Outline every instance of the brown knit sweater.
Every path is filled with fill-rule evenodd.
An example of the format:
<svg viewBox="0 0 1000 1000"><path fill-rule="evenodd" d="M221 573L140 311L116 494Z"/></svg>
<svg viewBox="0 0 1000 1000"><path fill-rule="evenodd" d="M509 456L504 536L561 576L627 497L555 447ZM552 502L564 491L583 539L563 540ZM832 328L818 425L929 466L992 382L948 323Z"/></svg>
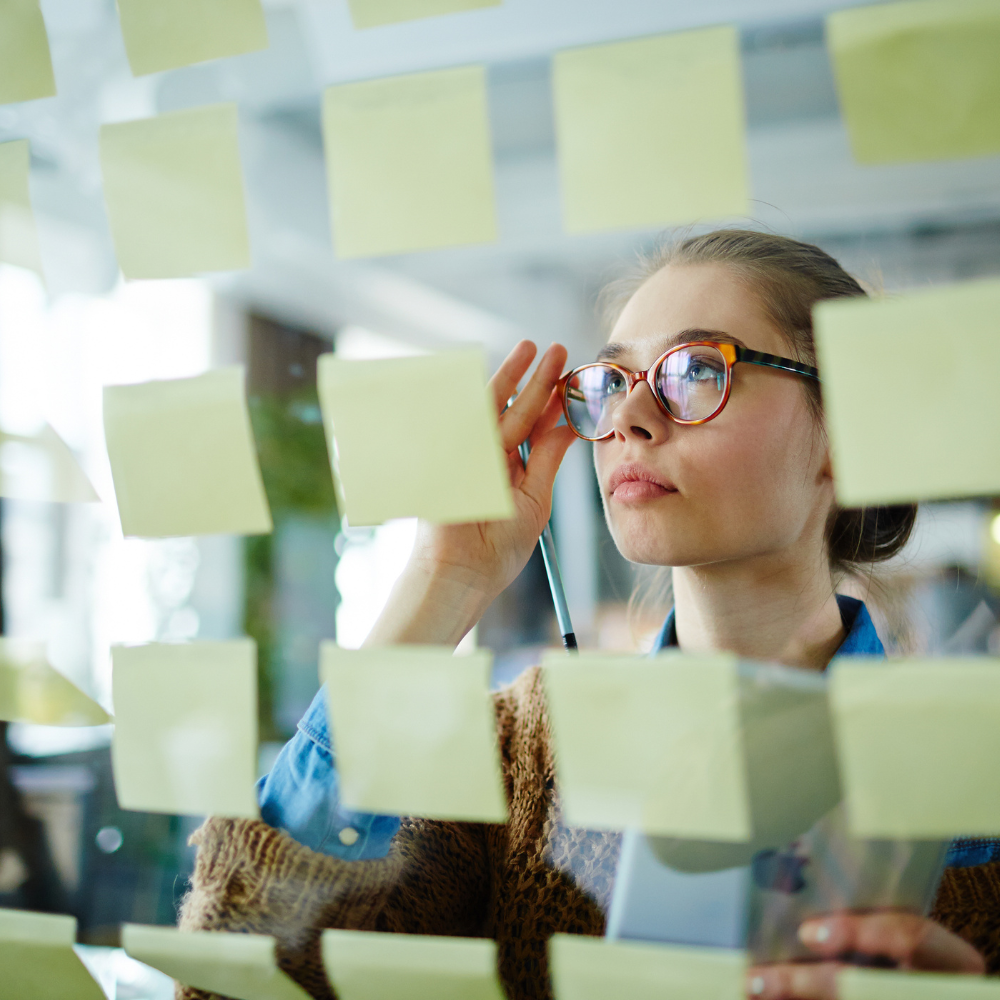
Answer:
<svg viewBox="0 0 1000 1000"><path fill-rule="evenodd" d="M511 1000L549 1000L546 941L554 932L602 935L620 844L620 835L565 828L554 793L554 770L539 669L525 672L514 685L495 695L499 741L510 815L506 826L405 819L385 859L347 862L309 850L282 833L258 821L210 819L191 837L199 849L192 887L182 907L181 929L253 932L276 936L280 966L318 1000L334 1000L320 959L319 936L326 927L495 938L498 946L500 973ZM991 972L1000 971L1000 863L968 869L948 869L936 899L933 916L984 952ZM178 987L178 1000L205 1000L213 995Z"/></svg>

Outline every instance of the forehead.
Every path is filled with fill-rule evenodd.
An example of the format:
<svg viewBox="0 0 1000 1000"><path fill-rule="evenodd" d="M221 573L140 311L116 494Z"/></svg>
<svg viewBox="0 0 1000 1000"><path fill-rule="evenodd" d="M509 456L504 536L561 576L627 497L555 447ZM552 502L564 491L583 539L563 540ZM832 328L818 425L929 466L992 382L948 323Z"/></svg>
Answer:
<svg viewBox="0 0 1000 1000"><path fill-rule="evenodd" d="M624 361L647 363L676 343L698 339L715 339L735 342L755 350L778 354L788 351L786 340L767 315L749 283L723 264L698 264L694 265L670 265L657 272L640 287L625 306L609 338L615 354Z"/></svg>

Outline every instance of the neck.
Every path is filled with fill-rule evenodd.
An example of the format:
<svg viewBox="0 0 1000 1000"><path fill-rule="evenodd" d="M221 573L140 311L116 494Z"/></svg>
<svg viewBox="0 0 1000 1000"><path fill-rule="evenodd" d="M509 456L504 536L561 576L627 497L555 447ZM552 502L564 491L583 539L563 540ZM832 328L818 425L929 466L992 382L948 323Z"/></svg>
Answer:
<svg viewBox="0 0 1000 1000"><path fill-rule="evenodd" d="M824 561L806 561L784 554L695 567L675 567L672 572L678 645L688 652L728 651L744 658L823 670L845 637L830 571Z"/></svg>

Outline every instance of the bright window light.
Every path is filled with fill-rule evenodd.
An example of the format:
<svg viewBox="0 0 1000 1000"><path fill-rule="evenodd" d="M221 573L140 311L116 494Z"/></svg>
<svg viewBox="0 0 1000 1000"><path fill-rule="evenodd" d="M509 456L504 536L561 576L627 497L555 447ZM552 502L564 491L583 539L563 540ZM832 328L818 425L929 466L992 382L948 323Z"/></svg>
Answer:
<svg viewBox="0 0 1000 1000"><path fill-rule="evenodd" d="M73 450L104 503L62 505L6 500L3 530L7 635L45 641L54 666L110 709L110 647L114 643L190 639L198 633L198 616L189 603L198 563L198 545L191 539L147 540L122 538L103 433L102 394L104 385L193 376L210 368L215 304L211 287L197 280L122 283L105 296L65 295L49 302L39 278L27 271L0 265L0 429L12 433L33 433L48 421ZM10 739L35 754L75 749L48 727L18 727Z"/></svg>
<svg viewBox="0 0 1000 1000"><path fill-rule="evenodd" d="M990 533L994 542L1000 545L1000 512L993 517L991 524Z"/></svg>

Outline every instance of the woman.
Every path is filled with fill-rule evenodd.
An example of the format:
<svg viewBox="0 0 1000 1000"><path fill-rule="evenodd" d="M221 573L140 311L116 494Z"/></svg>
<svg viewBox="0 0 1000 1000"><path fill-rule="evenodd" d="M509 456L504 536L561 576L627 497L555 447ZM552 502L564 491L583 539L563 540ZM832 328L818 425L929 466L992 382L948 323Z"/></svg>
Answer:
<svg viewBox="0 0 1000 1000"><path fill-rule="evenodd" d="M607 522L622 554L633 562L671 567L675 607L657 642L691 651L728 650L744 657L822 671L835 654L884 652L863 604L837 595L836 583L848 573L896 553L908 538L915 507L846 512L837 509L819 402L809 311L819 299L864 294L860 286L820 249L787 239L754 232L719 231L659 252L620 297L620 311L602 357L614 367L587 368L571 377L566 391L572 427L561 426L564 348L550 346L512 407L500 412L535 356L534 344L519 343L491 381L517 512L510 521L450 526L422 525L413 555L367 642L456 644L525 564L549 515L553 479L575 434L591 439ZM276 935L283 966L316 997L330 997L319 960L318 935L325 926L493 937L498 943L501 976L512 1000L549 997L544 943L553 932L602 934L619 846L618 835L566 828L561 820L539 673L533 669L496 696L497 723L511 818L505 826L359 816L340 809L322 695L260 789L264 823L210 819L194 838L201 851L181 922L184 928L250 930ZM893 912L841 915L803 925L800 936L823 962L752 969L747 981L750 995L801 1000L835 997L836 956L852 953L916 968L980 974L1000 961L1000 869L992 843L958 842L931 920ZM527 437L533 449L525 471L516 448ZM651 370L662 395L632 373Z"/></svg>

